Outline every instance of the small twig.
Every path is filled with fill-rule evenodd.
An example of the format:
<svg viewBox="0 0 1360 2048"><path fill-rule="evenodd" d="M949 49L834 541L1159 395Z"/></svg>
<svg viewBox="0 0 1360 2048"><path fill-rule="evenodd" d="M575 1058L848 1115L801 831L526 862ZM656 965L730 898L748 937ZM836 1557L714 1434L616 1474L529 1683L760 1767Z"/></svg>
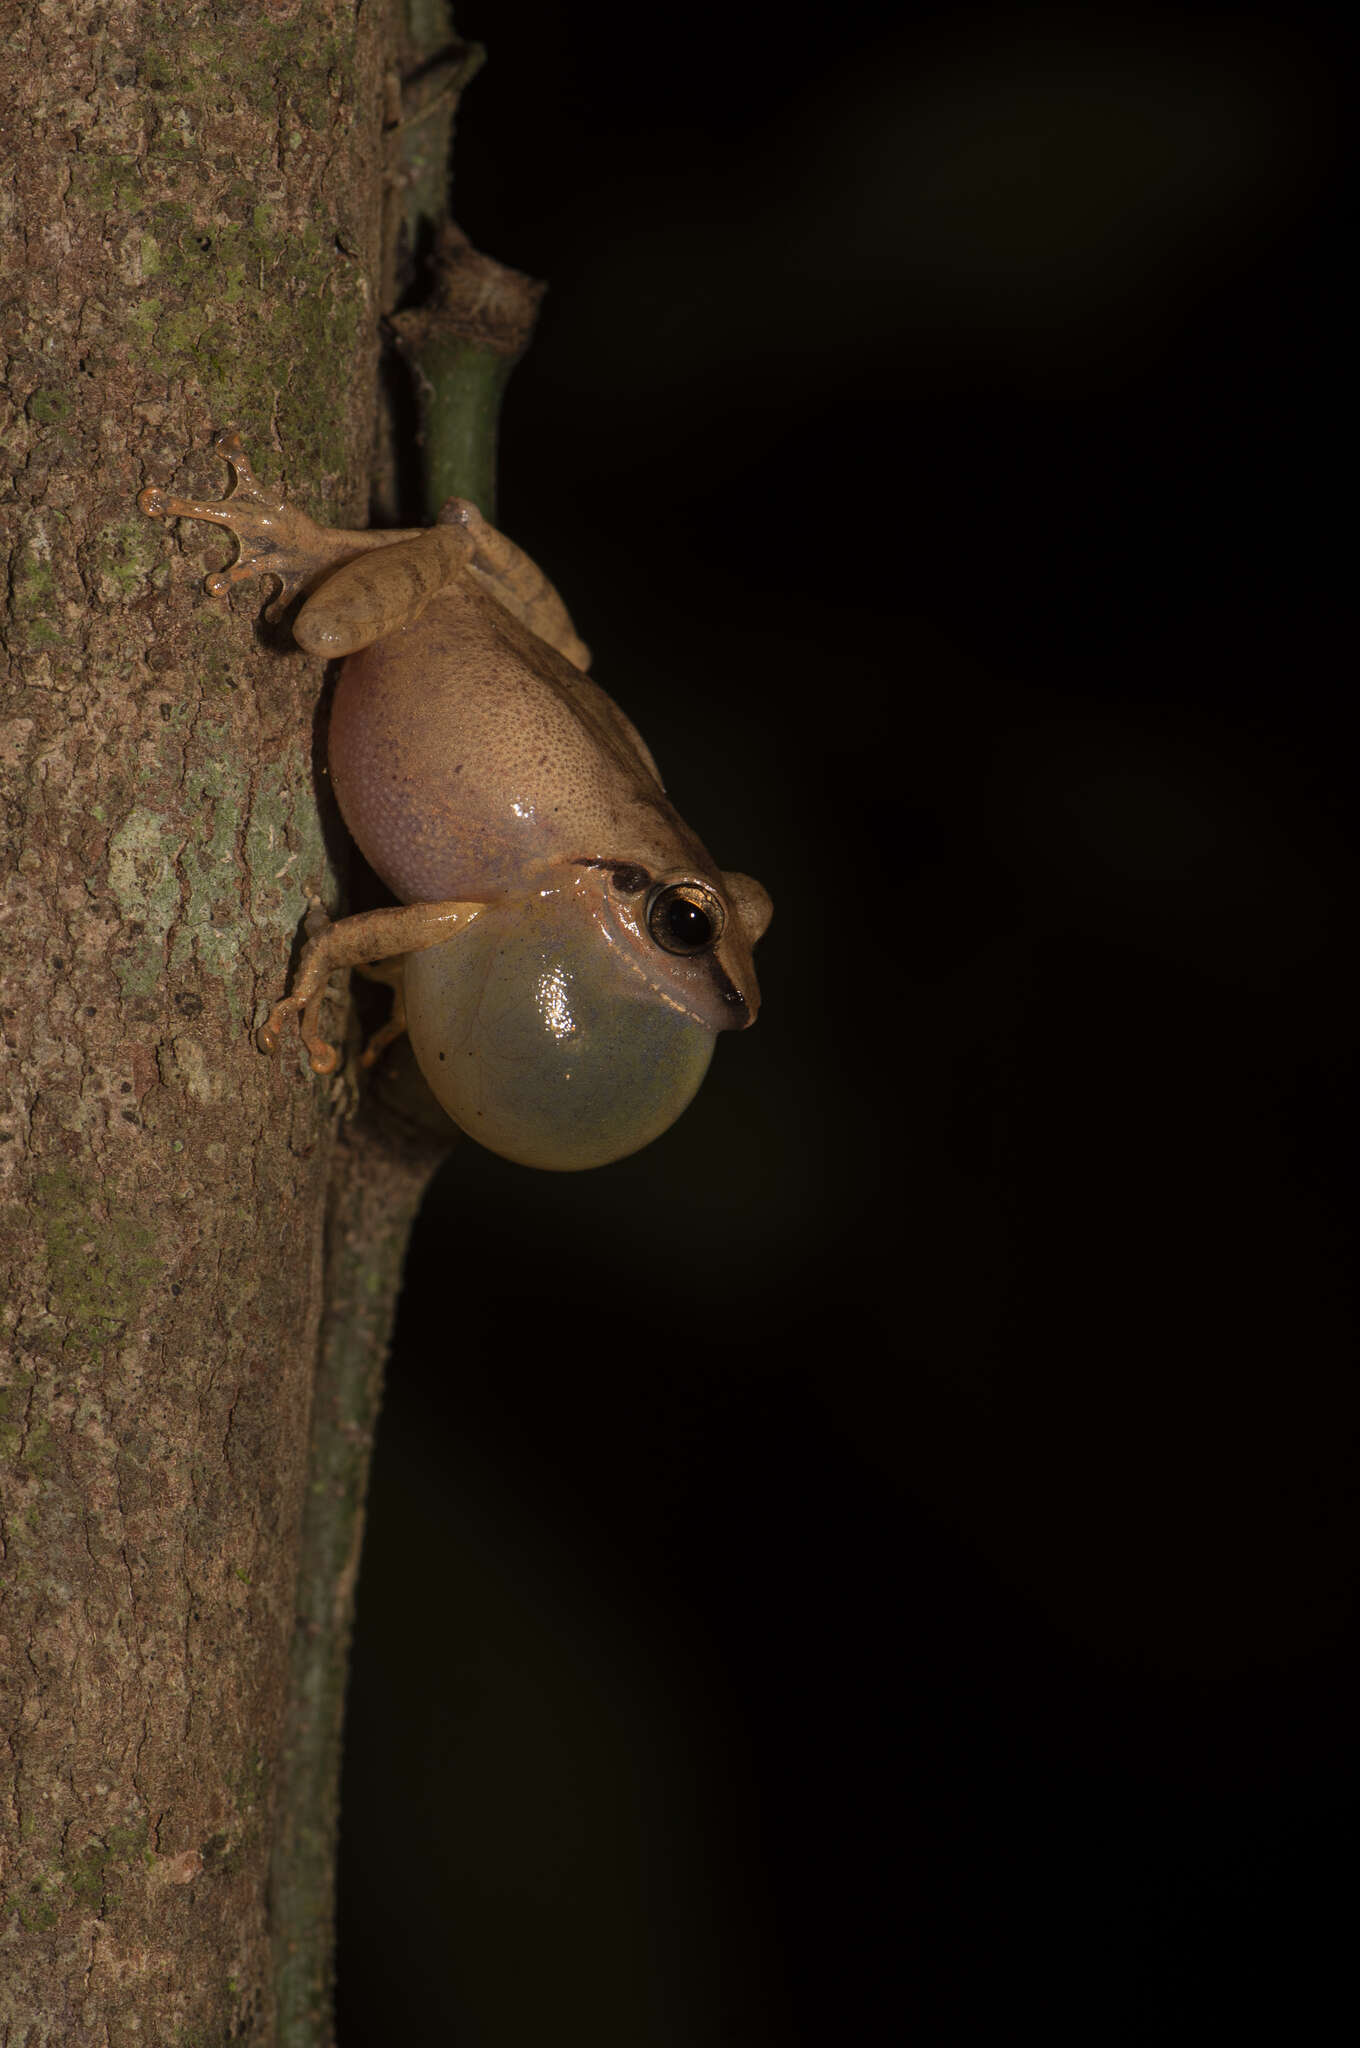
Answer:
<svg viewBox="0 0 1360 2048"><path fill-rule="evenodd" d="M507 378L530 340L546 286L479 253L451 221L445 221L437 233L434 256L434 294L428 306L394 315L389 324L412 372L419 412L425 499L432 516L452 496L468 497L489 520L495 517L496 424Z"/></svg>

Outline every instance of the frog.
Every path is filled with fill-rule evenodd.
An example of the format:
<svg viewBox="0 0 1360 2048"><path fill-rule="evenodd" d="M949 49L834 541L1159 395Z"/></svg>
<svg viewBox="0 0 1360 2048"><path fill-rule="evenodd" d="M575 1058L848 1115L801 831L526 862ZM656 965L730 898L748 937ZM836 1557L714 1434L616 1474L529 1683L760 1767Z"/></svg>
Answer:
<svg viewBox="0 0 1360 2048"><path fill-rule="evenodd" d="M198 520L227 529L237 540L236 561L204 579L214 597L253 577L278 585L265 617L277 620L300 598L290 631L302 650L337 667L327 742L327 768L345 827L396 903L331 921L314 896L294 980L255 1033L261 1051L275 1056L294 1025L314 1074L334 1074L341 1056L321 1026L331 974L356 967L390 984L394 1008L361 1057L370 1066L404 1032L436 1101L459 1128L491 1152L526 1166L562 1172L610 1165L666 1132L698 1093L720 1034L753 1025L761 1003L752 952L772 918L770 895L748 874L721 870L672 805L651 752L628 716L590 673L590 656L558 592L532 560L464 498L450 499L431 528L328 528L256 476L239 432L224 428L212 438L231 475L221 500L195 500L149 485L137 499L146 516Z"/></svg>

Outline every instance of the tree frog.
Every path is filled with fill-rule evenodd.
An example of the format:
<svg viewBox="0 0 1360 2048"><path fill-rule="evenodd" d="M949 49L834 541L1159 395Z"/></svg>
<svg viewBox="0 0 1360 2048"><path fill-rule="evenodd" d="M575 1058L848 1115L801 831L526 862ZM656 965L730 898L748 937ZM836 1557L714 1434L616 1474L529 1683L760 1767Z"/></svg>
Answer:
<svg viewBox="0 0 1360 2048"><path fill-rule="evenodd" d="M247 576L273 575L281 587L270 614L302 592L293 637L312 655L341 662L330 721L328 766L345 824L399 904L330 924L314 909L294 985L256 1035L270 1053L294 1017L314 1072L333 1072L339 1055L320 1032L321 1003L333 969L376 964L395 989L394 1013L364 1059L408 1029L422 1074L453 1121L491 1151L528 1165L559 1170L593 1167L630 1155L666 1130L698 1091L720 1031L751 1025L760 1003L751 950L770 922L770 897L751 877L721 871L669 802L651 754L629 719L588 673L589 657L556 591L530 560L465 500L450 500L433 529L350 531L322 527L257 481L235 432L213 437L234 478L222 501L195 502L150 487L138 499L146 515L200 519L229 528L239 543L237 562L206 580L215 596Z"/></svg>

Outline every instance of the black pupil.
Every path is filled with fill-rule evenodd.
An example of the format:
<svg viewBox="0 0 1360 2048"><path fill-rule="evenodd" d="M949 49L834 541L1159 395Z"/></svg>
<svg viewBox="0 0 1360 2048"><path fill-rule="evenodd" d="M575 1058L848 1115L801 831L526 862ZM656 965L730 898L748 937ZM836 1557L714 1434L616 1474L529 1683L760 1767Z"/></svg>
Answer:
<svg viewBox="0 0 1360 2048"><path fill-rule="evenodd" d="M675 898L664 910L666 929L677 945L694 948L704 946L712 937L712 923L706 912L685 898Z"/></svg>

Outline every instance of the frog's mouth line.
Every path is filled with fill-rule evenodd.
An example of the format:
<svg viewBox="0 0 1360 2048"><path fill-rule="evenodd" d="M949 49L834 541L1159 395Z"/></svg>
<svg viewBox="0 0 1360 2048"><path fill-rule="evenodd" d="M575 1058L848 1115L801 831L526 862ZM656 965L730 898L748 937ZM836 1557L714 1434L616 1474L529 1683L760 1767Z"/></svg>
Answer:
<svg viewBox="0 0 1360 2048"><path fill-rule="evenodd" d="M752 1021L749 1003L715 957L710 955L709 964L716 989L721 1001L731 1007L732 1015L730 1028L745 1029Z"/></svg>
<svg viewBox="0 0 1360 2048"><path fill-rule="evenodd" d="M648 973L644 957L627 947L619 948L612 932L602 924L603 934L654 997L707 1030L746 1029L753 1020L749 1003L723 967L715 950L701 957L719 1000L731 1014L715 1027L710 1018L701 1014ZM608 858L580 856L571 865L610 873L619 892L626 896L640 896L654 885L654 877L638 862ZM646 936L637 924L624 924L630 936L645 944Z"/></svg>
<svg viewBox="0 0 1360 2048"><path fill-rule="evenodd" d="M654 997L710 1032L731 1028L744 1029L752 1021L749 1004L713 952L702 957L702 969L710 980L719 999L729 1010L731 1017L715 1027L711 1017L704 1015L687 1003L670 988L663 985L648 972L645 958L631 946L621 946L612 934L607 934L610 944L614 945L618 954ZM692 966L700 966L700 961L691 961Z"/></svg>

